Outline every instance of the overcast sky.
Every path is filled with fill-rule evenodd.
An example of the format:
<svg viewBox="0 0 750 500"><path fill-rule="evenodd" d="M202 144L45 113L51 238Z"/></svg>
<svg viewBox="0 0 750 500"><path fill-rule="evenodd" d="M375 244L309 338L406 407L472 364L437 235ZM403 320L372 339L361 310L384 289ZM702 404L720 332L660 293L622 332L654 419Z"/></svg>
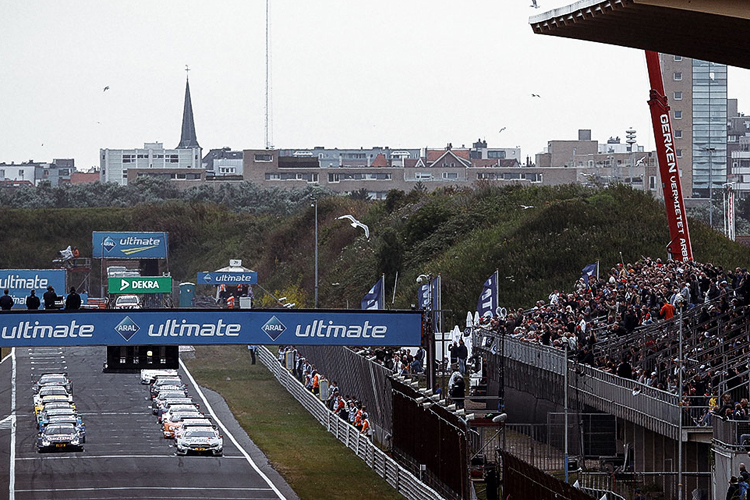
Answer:
<svg viewBox="0 0 750 500"><path fill-rule="evenodd" d="M650 149L654 144L647 103L648 81L643 51L532 34L527 18L571 2L539 0L540 9L529 8L530 0L472 1L381 0L376 2L271 0L273 145L278 148L313 147L442 147L450 141L456 147L483 138L492 147L521 147L522 158L541 152L549 139L576 139L578 128L592 128L593 138L601 142L634 126L640 143ZM222 1L76 1L0 0L0 162L75 158L79 170L98 164L98 148L135 148L156 140L173 149L179 142L187 63L198 139L204 150L227 146L237 149L264 148L265 54L265 0ZM738 98L740 111L750 111L750 71L729 68L729 97Z"/></svg>

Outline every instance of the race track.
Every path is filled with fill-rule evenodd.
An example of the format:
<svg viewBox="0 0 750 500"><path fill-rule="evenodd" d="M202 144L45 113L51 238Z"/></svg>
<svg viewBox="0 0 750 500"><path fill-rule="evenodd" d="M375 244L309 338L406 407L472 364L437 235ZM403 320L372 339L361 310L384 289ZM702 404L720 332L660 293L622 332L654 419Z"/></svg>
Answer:
<svg viewBox="0 0 750 500"><path fill-rule="evenodd" d="M138 373L102 373L105 347L48 348L20 348L0 363L0 484L0 498L15 500L40 499L102 499L127 498L150 499L297 499L291 489L271 467L236 422L223 401L217 394L196 387L194 382L182 368L180 374L194 400L200 401L202 412L212 415L224 437L224 456L175 456L173 440L163 439L155 416L151 413L148 386L140 384ZM37 431L32 402L32 386L42 373L66 371L73 384L74 400L86 426L86 441L83 452L68 451L39 454L36 449ZM15 396L16 422L14 430L12 409Z"/></svg>

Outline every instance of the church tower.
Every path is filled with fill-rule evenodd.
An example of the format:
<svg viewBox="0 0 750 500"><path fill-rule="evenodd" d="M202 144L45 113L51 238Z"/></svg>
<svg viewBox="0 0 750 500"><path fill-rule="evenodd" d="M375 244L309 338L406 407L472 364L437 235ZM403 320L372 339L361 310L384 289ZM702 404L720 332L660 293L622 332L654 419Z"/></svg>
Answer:
<svg viewBox="0 0 750 500"><path fill-rule="evenodd" d="M186 85L181 135L181 139L179 144L176 149L183 149L200 148L197 139L195 128L189 85L189 78L186 76ZM185 71L188 71L187 66Z"/></svg>

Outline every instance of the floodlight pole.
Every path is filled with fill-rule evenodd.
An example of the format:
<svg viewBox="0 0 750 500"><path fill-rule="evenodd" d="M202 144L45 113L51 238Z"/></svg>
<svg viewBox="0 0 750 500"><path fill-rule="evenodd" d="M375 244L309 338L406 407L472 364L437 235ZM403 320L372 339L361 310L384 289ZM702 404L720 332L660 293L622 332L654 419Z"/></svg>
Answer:
<svg viewBox="0 0 750 500"><path fill-rule="evenodd" d="M317 309L318 307L319 274L318 263L318 199L313 199L314 212L315 224L315 248L314 259L315 263L314 268L314 282L314 308Z"/></svg>
<svg viewBox="0 0 750 500"><path fill-rule="evenodd" d="M564 343L564 362L563 366L564 374L564 427L565 425L564 434L564 464L565 482L569 483L569 466L568 437L568 414L569 410L568 405L568 355L569 343L567 339Z"/></svg>
<svg viewBox="0 0 750 500"><path fill-rule="evenodd" d="M680 323L679 330L679 349L678 372L678 422L678 493L677 500L682 500L683 480L682 447L682 427L683 407L682 403L683 381L683 304L680 300L679 305L679 319Z"/></svg>

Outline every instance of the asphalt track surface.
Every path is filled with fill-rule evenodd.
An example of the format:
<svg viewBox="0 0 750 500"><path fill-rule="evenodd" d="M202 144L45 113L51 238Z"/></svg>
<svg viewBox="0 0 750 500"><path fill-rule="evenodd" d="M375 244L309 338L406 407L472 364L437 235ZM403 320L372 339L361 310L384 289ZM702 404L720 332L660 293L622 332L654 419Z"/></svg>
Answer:
<svg viewBox="0 0 750 500"><path fill-rule="evenodd" d="M200 401L202 412L213 415L224 437L224 456L176 456L172 440L162 438L156 418L151 412L147 386L140 384L139 373L102 373L105 347L18 348L0 364L0 499L20 500L37 499L107 499L122 498L183 500L192 499L297 499L295 493L270 466L267 460L242 430L219 395L196 386L182 368L180 373L194 399ZM33 414L32 385L42 373L66 371L73 384L74 400L86 426L86 441L83 452L68 451L39 454L36 450L37 431ZM14 396L16 412L12 412ZM13 414L16 418L14 433Z"/></svg>

